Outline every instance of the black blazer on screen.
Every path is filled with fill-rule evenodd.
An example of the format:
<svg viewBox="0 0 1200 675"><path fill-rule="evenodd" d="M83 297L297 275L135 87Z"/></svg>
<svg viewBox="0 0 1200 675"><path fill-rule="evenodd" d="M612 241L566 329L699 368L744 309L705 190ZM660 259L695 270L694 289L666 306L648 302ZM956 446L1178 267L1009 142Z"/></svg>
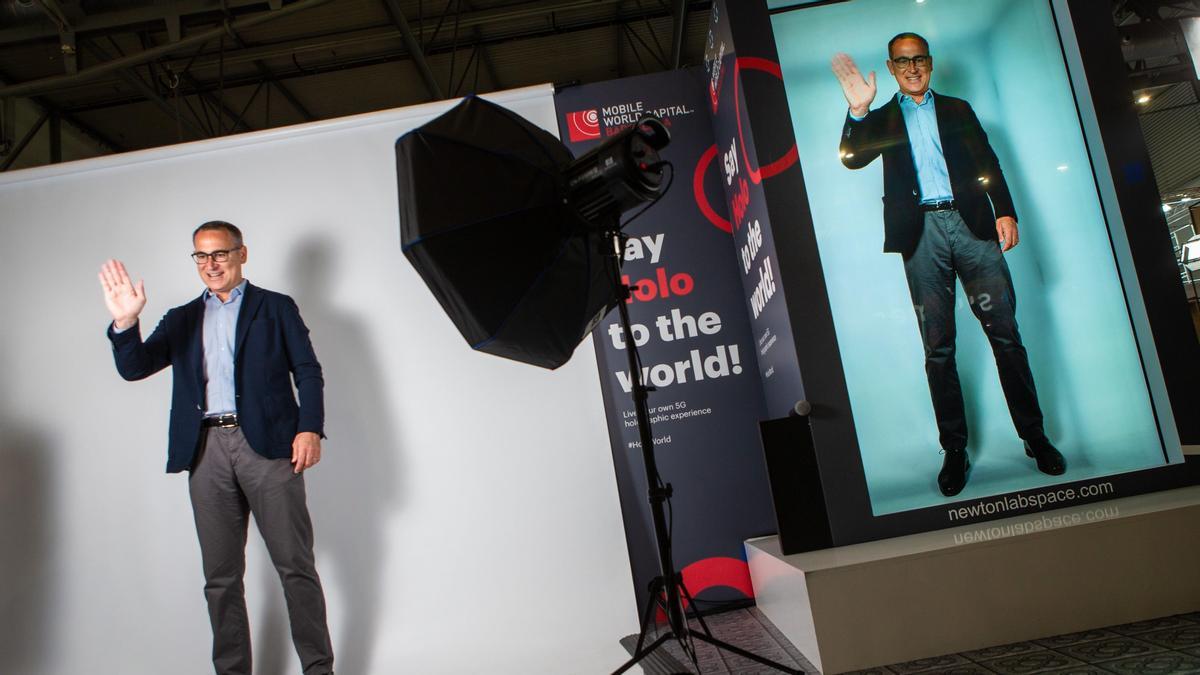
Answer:
<svg viewBox="0 0 1200 675"><path fill-rule="evenodd" d="M907 257L916 249L923 227L917 175L904 118L897 99L894 95L887 103L872 111L860 122L847 115L840 143L842 163L850 169L864 168L878 157L883 157L885 252L897 252ZM1004 216L1016 217L1012 199L998 160L977 117L966 101L934 92L933 100L943 152L957 209L970 230L980 239L997 241L996 218Z"/></svg>

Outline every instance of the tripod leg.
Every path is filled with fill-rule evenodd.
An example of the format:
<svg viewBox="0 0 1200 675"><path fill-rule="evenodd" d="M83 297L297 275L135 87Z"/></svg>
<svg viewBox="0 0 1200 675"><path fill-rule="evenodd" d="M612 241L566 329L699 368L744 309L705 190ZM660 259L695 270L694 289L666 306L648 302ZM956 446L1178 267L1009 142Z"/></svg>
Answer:
<svg viewBox="0 0 1200 675"><path fill-rule="evenodd" d="M650 625L654 617L653 613L660 599L666 601L665 583L662 577L657 577L650 582L649 595L644 612L641 631L632 658L615 671L612 675L619 675L648 656L672 638L680 640L680 645L686 655L690 656L693 664L699 670L694 651L670 626L643 650L643 645L650 632Z"/></svg>
<svg viewBox="0 0 1200 675"><path fill-rule="evenodd" d="M682 593L687 600L689 605L693 608L695 616L703 631L710 637L713 635L705 621L698 607L696 606L695 601L682 580L682 575L679 575L678 585Z"/></svg>
<svg viewBox="0 0 1200 675"><path fill-rule="evenodd" d="M649 592L643 616L641 628L639 634L639 638L634 651L635 654L641 651L642 647L649 632L649 627L654 615L652 613L656 603L657 594L660 590L662 583L662 577L655 577L651 582L649 586Z"/></svg>
<svg viewBox="0 0 1200 675"><path fill-rule="evenodd" d="M796 675L804 675L804 671L783 665L730 644L709 635L702 633L693 633L693 637L713 645L718 648L770 667L785 673L790 673Z"/></svg>
<svg viewBox="0 0 1200 675"><path fill-rule="evenodd" d="M676 634L682 650L699 672L698 654L690 637L692 632L687 626L686 606L680 603L680 608L684 611L681 618L683 626L687 629L681 634ZM694 600L683 583L681 574L677 573L673 575L674 588L686 599L688 605L695 607ZM711 635L710 631L697 610L696 616L704 630Z"/></svg>

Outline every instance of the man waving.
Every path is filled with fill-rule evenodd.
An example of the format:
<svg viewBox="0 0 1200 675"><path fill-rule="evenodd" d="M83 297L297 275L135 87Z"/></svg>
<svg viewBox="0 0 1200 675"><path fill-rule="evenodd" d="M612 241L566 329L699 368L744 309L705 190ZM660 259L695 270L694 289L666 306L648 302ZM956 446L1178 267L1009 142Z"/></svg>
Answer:
<svg viewBox="0 0 1200 675"><path fill-rule="evenodd" d="M884 251L901 253L925 352L925 364L944 460L937 484L945 496L957 495L965 486L970 467L966 418L955 358L955 279L959 279L994 352L1001 384L1017 432L1040 471L1055 476L1065 472L1065 460L1045 435L1042 415L1026 353L1015 322L1016 297L1004 254L1019 243L1016 211L999 163L975 114L966 101L934 92L929 86L934 64L927 40L914 33L901 33L889 41L887 67L899 86L899 92L880 107L869 110L877 91L874 71L865 78L847 54L837 54L831 63L849 106L840 144L843 165L858 170L882 156L884 183Z"/></svg>

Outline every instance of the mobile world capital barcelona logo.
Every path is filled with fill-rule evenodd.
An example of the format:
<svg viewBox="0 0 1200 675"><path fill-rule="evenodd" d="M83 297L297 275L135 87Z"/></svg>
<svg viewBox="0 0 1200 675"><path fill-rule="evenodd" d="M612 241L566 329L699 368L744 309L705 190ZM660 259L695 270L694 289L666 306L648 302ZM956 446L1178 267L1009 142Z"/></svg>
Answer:
<svg viewBox="0 0 1200 675"><path fill-rule="evenodd" d="M666 126L671 127L672 118L690 115L695 111L683 104L672 104L649 110L642 100L634 100L593 109L571 112L565 115L570 142L581 142L599 139L602 135L613 136L637 124L647 116L658 117Z"/></svg>
<svg viewBox="0 0 1200 675"><path fill-rule="evenodd" d="M573 142L580 142L597 139L601 136L599 115L598 110L592 109L568 113L566 117L569 139Z"/></svg>

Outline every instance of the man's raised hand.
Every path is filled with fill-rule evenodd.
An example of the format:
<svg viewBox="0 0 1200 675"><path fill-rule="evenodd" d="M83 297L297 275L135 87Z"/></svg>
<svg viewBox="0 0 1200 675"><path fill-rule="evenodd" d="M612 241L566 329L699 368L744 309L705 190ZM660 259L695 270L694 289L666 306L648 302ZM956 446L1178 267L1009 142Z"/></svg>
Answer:
<svg viewBox="0 0 1200 675"><path fill-rule="evenodd" d="M111 259L103 264L99 274L99 278L104 294L105 304L113 318L113 327L119 330L132 326L137 320L146 303L146 299L143 280L133 284L123 264L119 260Z"/></svg>
<svg viewBox="0 0 1200 675"><path fill-rule="evenodd" d="M875 72L871 71L865 79L851 57L844 53L836 53L832 59L831 66L834 73L838 79L850 108L850 113L856 117L863 117L869 112L869 108L876 95L877 90Z"/></svg>

